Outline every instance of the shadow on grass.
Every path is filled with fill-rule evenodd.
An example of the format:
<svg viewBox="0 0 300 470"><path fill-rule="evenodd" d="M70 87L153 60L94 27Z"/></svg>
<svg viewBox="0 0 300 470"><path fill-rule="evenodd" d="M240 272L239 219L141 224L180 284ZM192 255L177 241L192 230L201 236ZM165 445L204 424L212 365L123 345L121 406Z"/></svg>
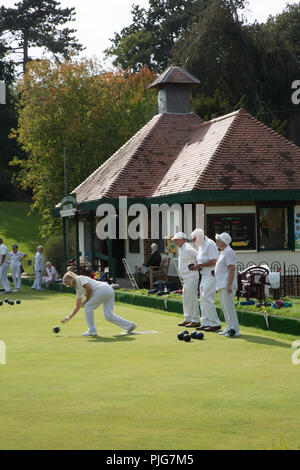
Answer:
<svg viewBox="0 0 300 470"><path fill-rule="evenodd" d="M114 342L123 341L121 342L128 341L133 341L135 338L133 336L121 335L116 335L112 337L104 337L98 336L92 337L88 337L88 341L94 343L101 342L105 343L106 342Z"/></svg>
<svg viewBox="0 0 300 470"><path fill-rule="evenodd" d="M242 339L249 342L268 345L270 346L281 347L289 349L291 348L291 345L287 343L282 342L272 338L262 337L263 336L249 335L241 334L238 339Z"/></svg>

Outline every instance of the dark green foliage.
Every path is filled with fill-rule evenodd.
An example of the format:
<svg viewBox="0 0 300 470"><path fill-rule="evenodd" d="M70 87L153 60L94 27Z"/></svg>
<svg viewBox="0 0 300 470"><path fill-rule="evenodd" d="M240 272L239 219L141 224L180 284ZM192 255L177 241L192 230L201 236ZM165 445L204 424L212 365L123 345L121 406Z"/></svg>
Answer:
<svg viewBox="0 0 300 470"><path fill-rule="evenodd" d="M131 25L122 29L121 33L116 33L112 40L112 46L106 50L107 55L115 57L114 64L120 66L125 69L129 67L134 70L139 70L143 65L147 65L151 69L155 69L161 71L171 62L172 58L171 52L176 42L188 32L194 23L205 11L210 3L210 0L149 0L149 10L134 5L132 9L133 21ZM234 11L239 7L243 6L245 0L222 0L223 3L227 5Z"/></svg>
<svg viewBox="0 0 300 470"><path fill-rule="evenodd" d="M63 28L59 28L67 22L75 20L75 15L74 8L67 8L63 9L59 8L60 3L54 0L23 0L15 4L14 8L7 8L3 6L0 9L0 38L5 37L5 45L6 53L15 52L22 52L22 57L23 71L30 59L28 50L30 46L42 47L51 52L57 60L59 57L68 58L73 54L79 52L84 49L77 41L74 35L75 29Z"/></svg>

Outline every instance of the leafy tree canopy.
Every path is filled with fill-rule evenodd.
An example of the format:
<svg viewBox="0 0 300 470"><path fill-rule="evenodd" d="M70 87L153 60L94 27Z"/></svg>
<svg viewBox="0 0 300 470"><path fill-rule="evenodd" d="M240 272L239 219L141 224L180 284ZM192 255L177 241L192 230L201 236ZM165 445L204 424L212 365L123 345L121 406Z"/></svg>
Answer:
<svg viewBox="0 0 300 470"><path fill-rule="evenodd" d="M136 70L145 65L154 70L161 71L168 65L171 59L171 52L175 44L190 28L210 5L211 0L149 0L149 9L141 8L135 5L132 8L133 21L131 25L122 29L121 33L116 33L112 40L112 46L106 50L107 57L115 57L113 64L125 68L129 68ZM243 8L245 0L222 0L236 15L238 9Z"/></svg>
<svg viewBox="0 0 300 470"><path fill-rule="evenodd" d="M127 71L104 73L96 61L65 62L53 64L47 60L30 62L23 80L20 83L21 99L18 105L18 127L12 134L29 157L25 159L15 158L11 164L21 169L16 178L21 189L33 188L33 208L38 210L42 217L42 236L61 229L60 221L55 221L51 215L51 211L64 195L64 178L63 149L66 148L67 162L67 173L68 193L77 186L128 140L157 112L157 95L148 90L148 86L156 76L144 67L139 73L131 73Z"/></svg>

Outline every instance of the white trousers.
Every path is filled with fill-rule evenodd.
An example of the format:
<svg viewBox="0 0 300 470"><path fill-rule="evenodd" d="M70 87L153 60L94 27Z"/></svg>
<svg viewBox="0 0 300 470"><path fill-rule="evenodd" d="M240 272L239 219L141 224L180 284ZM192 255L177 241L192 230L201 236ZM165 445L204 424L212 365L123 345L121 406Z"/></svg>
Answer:
<svg viewBox="0 0 300 470"><path fill-rule="evenodd" d="M198 291L199 277L195 278L184 280L184 284L182 294L184 321L189 322L195 322L200 323L200 316L198 298Z"/></svg>
<svg viewBox="0 0 300 470"><path fill-rule="evenodd" d="M104 317L107 321L111 322L124 329L127 330L133 325L133 323L113 313L114 307L114 297L115 297L113 288L108 284L104 286L102 285L98 290L94 290L88 302L84 305L85 317L88 328L88 333L97 333L94 318L94 310L102 304L103 308Z"/></svg>
<svg viewBox="0 0 300 470"><path fill-rule="evenodd" d="M0 285L4 285L2 286L6 289L4 290L8 292L11 290L10 287L9 281L7 276L9 268L9 264L3 263L5 264L0 265Z"/></svg>
<svg viewBox="0 0 300 470"><path fill-rule="evenodd" d="M221 325L219 317L218 317L215 305L216 289L216 282L215 278L209 274L204 273L202 277L200 285L200 298L201 320L201 326L219 326Z"/></svg>
<svg viewBox="0 0 300 470"><path fill-rule="evenodd" d="M48 288L52 280L50 277L43 276L42 279L42 284L43 282L46 286Z"/></svg>
<svg viewBox="0 0 300 470"><path fill-rule="evenodd" d="M43 275L42 271L35 271L35 280L32 287L33 289L42 290L42 273Z"/></svg>
<svg viewBox="0 0 300 470"><path fill-rule="evenodd" d="M235 292L231 293L228 293L227 288L223 288L218 290L219 294L219 297L224 316L226 324L226 330L233 329L236 331L236 334L239 334L239 326L238 319L235 307L234 296L235 298Z"/></svg>
<svg viewBox="0 0 300 470"><path fill-rule="evenodd" d="M12 263L10 266L11 273L15 289L20 289L21 287L21 266L20 264Z"/></svg>

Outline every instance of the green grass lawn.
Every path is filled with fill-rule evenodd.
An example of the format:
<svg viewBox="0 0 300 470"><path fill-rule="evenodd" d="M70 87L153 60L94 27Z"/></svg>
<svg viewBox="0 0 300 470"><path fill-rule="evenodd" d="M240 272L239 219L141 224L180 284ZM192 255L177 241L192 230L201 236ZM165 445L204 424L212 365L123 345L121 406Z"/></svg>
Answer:
<svg viewBox="0 0 300 470"><path fill-rule="evenodd" d="M101 308L95 313L99 336L94 338L80 337L86 329L83 310L63 327L57 336L52 331L52 326L60 324L60 319L72 311L76 295L49 291L37 292L23 286L21 294L11 294L10 298L22 298L21 305L0 305L0 339L6 344L6 364L0 364L0 400L1 408L0 431L0 449L147 449L179 450L184 449L272 449L279 445L282 437L289 448L298 449L300 445L299 431L300 367L291 363L293 337L242 327L240 338L226 338L213 333L206 333L204 341L178 342L177 333L183 329L176 325L183 316L121 304L116 304L115 313L138 323L137 332L157 331L158 333L122 335L119 328L104 320Z"/></svg>
<svg viewBox="0 0 300 470"><path fill-rule="evenodd" d="M28 212L30 207L30 203L16 202L4 202L0 201L0 218L1 222L0 227L0 236L3 240L9 251L11 251L11 245L16 242L19 246L19 251L22 251L28 255L28 259L32 260L36 252L36 248L39 244L43 244L39 234L39 228L40 218L38 214L34 213L28 216Z"/></svg>

